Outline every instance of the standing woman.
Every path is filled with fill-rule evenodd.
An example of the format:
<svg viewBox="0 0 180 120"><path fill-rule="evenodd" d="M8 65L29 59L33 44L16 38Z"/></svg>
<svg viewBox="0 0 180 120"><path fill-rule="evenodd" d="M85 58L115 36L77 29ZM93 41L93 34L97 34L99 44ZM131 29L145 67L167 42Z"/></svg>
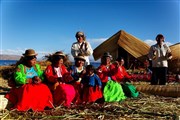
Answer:
<svg viewBox="0 0 180 120"><path fill-rule="evenodd" d="M12 88L10 92L5 96L13 105L12 109L16 109L19 111L26 111L31 109L34 111L42 111L47 107L52 108L52 102L53 104L52 96L50 91L46 85L42 83L43 79L43 72L38 64L36 64L36 59L37 53L32 49L27 49L23 55L24 56L21 60L21 64L18 65L14 74L14 78L16 85L16 87Z"/></svg>
<svg viewBox="0 0 180 120"><path fill-rule="evenodd" d="M85 56L86 61L85 65L89 65L90 64L89 57L90 56L93 54L93 51L89 42L86 41L86 38L83 32L79 31L78 31L75 36L77 40L77 42L74 42L72 45L71 49L71 53L74 58L78 56L79 53L83 55L84 56Z"/></svg>
<svg viewBox="0 0 180 120"><path fill-rule="evenodd" d="M168 60L172 58L172 56L170 48L164 43L164 39L165 39L163 35L162 34L158 34L156 37L157 44L156 42L156 44L151 46L149 51L149 55L148 55L150 60L152 60L152 73L151 84L153 85L157 85L157 84L161 85L165 85L167 80L166 75L167 75L168 65Z"/></svg>
<svg viewBox="0 0 180 120"><path fill-rule="evenodd" d="M47 67L45 71L46 82L51 91L53 95L54 105L57 106L61 105L61 104L67 107L70 107L70 105L75 96L75 91L73 86L69 84L65 84L67 83L73 79L67 69L65 65L64 64L64 60L67 59L64 53L60 51L59 51L50 56L49 60L50 60L52 64L48 66Z"/></svg>

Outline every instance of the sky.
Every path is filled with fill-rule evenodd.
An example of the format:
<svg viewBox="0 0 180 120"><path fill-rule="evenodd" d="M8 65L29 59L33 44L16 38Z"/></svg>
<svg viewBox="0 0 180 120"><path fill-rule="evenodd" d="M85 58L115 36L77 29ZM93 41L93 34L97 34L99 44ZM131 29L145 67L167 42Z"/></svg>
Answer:
<svg viewBox="0 0 180 120"><path fill-rule="evenodd" d="M85 0L17 0L0 0L0 54L21 55L26 51L24 50L31 48L35 50L38 54L38 58L42 58L44 56L55 52L60 50L67 54L71 55L71 47L72 43L76 42L75 35L77 31L82 31L85 33L87 41L91 44L93 50L103 42L119 31L123 30L130 34L151 45L156 43L155 38L157 34L163 34L168 45L172 45L176 43L180 42L180 0Z"/></svg>

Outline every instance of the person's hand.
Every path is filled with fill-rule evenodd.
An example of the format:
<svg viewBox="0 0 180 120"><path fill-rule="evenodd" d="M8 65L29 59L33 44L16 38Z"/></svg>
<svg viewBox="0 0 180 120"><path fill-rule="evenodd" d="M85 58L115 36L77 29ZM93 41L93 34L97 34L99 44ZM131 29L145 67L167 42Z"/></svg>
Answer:
<svg viewBox="0 0 180 120"><path fill-rule="evenodd" d="M156 54L156 50L153 50L153 56L156 56L157 52Z"/></svg>
<svg viewBox="0 0 180 120"><path fill-rule="evenodd" d="M32 79L30 78L28 79L26 79L26 83L32 83Z"/></svg>
<svg viewBox="0 0 180 120"><path fill-rule="evenodd" d="M82 77L86 74L86 70L84 70L80 73L79 77L82 78L84 78Z"/></svg>
<svg viewBox="0 0 180 120"><path fill-rule="evenodd" d="M100 67L97 71L97 72L102 73L102 69Z"/></svg>
<svg viewBox="0 0 180 120"><path fill-rule="evenodd" d="M41 83L41 79L37 76L35 76L32 78L32 82L36 84Z"/></svg>
<svg viewBox="0 0 180 120"><path fill-rule="evenodd" d="M172 59L172 53L170 52L168 53L167 51L166 55L169 60Z"/></svg>
<svg viewBox="0 0 180 120"><path fill-rule="evenodd" d="M103 87L99 86L99 90L101 90L101 88Z"/></svg>
<svg viewBox="0 0 180 120"><path fill-rule="evenodd" d="M57 80L58 82L62 82L62 77L58 77Z"/></svg>
<svg viewBox="0 0 180 120"><path fill-rule="evenodd" d="M115 62L116 67L119 67L119 63L120 62L116 61Z"/></svg>

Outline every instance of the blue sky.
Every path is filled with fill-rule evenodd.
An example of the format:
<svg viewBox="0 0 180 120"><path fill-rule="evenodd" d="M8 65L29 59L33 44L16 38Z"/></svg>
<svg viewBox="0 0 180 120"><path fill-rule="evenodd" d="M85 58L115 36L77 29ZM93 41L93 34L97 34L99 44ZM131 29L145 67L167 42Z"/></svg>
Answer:
<svg viewBox="0 0 180 120"><path fill-rule="evenodd" d="M165 36L165 41L170 44L168 45L178 43L180 40L180 0L89 0L85 1L81 0L1 0L0 18L1 25L1 29L0 54L13 54L22 55L26 49L33 48L38 53L40 58L46 54L54 52L58 50L63 50L66 54L70 54L70 50L72 43L76 41L75 36L76 31L83 31L86 35L87 40L91 43L93 49L120 30L123 30L144 41L151 45L151 44L155 43L155 39L156 35L160 33Z"/></svg>

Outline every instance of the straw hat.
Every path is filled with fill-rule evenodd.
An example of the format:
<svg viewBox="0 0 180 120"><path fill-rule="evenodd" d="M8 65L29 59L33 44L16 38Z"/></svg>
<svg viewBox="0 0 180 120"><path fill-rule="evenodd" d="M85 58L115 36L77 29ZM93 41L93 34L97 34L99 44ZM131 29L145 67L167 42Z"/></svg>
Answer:
<svg viewBox="0 0 180 120"><path fill-rule="evenodd" d="M75 60L82 60L86 61L85 57L83 55L79 54L77 54L79 55L75 57Z"/></svg>
<svg viewBox="0 0 180 120"><path fill-rule="evenodd" d="M23 55L26 56L37 56L39 54L35 53L36 52L32 49L27 49Z"/></svg>
<svg viewBox="0 0 180 120"><path fill-rule="evenodd" d="M65 57L65 53L64 55L63 52L59 51L57 52L56 52L52 55L55 56L61 56Z"/></svg>
<svg viewBox="0 0 180 120"><path fill-rule="evenodd" d="M105 52L102 57L108 57L112 58L112 57L109 52Z"/></svg>

